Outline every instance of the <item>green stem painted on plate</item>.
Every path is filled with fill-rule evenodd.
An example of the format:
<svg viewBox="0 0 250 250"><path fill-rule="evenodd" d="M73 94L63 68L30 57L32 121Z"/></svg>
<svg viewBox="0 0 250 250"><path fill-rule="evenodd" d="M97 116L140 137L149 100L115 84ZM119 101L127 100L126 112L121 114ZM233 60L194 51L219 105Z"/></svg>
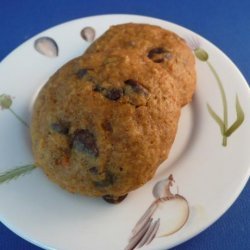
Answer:
<svg viewBox="0 0 250 250"><path fill-rule="evenodd" d="M28 126L27 122L25 122L18 114L17 115L13 109L9 107L10 108L8 108L11 113L23 124L27 127L29 128L29 124Z"/></svg>
<svg viewBox="0 0 250 250"><path fill-rule="evenodd" d="M222 145L226 147L227 145L227 141L228 137L240 127L243 122L245 117L244 112L241 106L237 94L236 97L235 107L236 111L236 119L230 127L228 125L228 105L226 96L224 88L221 80L217 72L213 66L208 60L208 53L203 49L196 49L195 52L196 57L202 61L207 63L208 66L212 73L215 78L219 88L222 101L223 109L223 118L220 117L213 109L208 103L207 105L208 111L211 116L218 125L219 125L221 134L222 134Z"/></svg>
<svg viewBox="0 0 250 250"><path fill-rule="evenodd" d="M218 125L223 138L222 141L222 145L226 147L227 145L227 138L240 127L243 122L245 117L244 112L241 106L237 94L236 96L236 100L235 104L236 114L237 115L236 119L230 127L228 125L228 105L225 91L221 80L217 72L213 66L209 61L209 54L202 48L198 47L194 49L194 53L197 59L198 58L201 62L206 62L213 75L215 78L218 85L222 101L223 109L223 118L220 117L213 109L209 104L207 104L207 108L209 113L214 120Z"/></svg>
<svg viewBox="0 0 250 250"><path fill-rule="evenodd" d="M3 182L8 182L17 178L30 172L37 167L33 164L29 164L29 165L20 166L16 168L9 170L3 173L0 173L0 184L5 183Z"/></svg>
<svg viewBox="0 0 250 250"><path fill-rule="evenodd" d="M226 96L224 88L220 78L218 74L212 64L208 61L206 61L207 64L214 76L219 87L220 92L222 100L223 108L223 139L222 144L223 146L227 146L227 136L225 134L228 128L228 108Z"/></svg>

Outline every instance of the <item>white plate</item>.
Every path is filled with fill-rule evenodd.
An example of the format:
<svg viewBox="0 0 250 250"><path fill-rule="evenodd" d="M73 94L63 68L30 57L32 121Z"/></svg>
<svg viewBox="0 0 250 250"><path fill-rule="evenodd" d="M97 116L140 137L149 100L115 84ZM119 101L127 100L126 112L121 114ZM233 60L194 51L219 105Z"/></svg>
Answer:
<svg viewBox="0 0 250 250"><path fill-rule="evenodd" d="M232 62L219 49L200 36L184 28L162 20L147 17L130 15L106 15L83 18L60 25L45 31L27 41L11 53L0 65L0 100L2 108L0 112L0 144L1 160L0 171L4 172L18 166L29 164L33 162L28 129L17 117L25 121L30 122L31 108L35 97L39 89L53 72L70 59L79 55L89 46L89 42L84 41L80 35L81 30L86 26L90 26L94 28L98 37L111 25L128 22L148 23L158 25L175 32L184 38L196 48L196 55L201 56L197 52L197 48L203 48L209 55L208 61L202 61L197 58L197 72L198 76L197 89L193 102L183 109L179 126L178 134L169 159L161 165L153 179L141 188L133 192L119 205L111 205L106 203L101 199L89 198L71 194L61 189L49 181L39 169L35 169L31 173L6 183L0 184L0 195L1 199L0 214L1 221L13 231L25 239L45 248L52 249L78 250L87 249L124 249L128 243L129 235L136 222L154 199L152 192L153 186L160 180L173 174L179 189L179 193L185 197L189 203L190 213L188 220L184 227L174 234L164 237L156 237L148 246L141 249L166 249L181 243L194 236L209 226L223 214L235 200L243 188L249 176L250 156L249 152L250 144L250 128L249 89L242 75ZM228 126L236 120L236 95L244 114L245 118L243 122L227 139L227 146L222 146L222 135L218 124L208 111L207 103L222 117L223 110L221 91L215 74L219 76L225 93L228 109ZM47 57L37 52L34 48L35 40L42 37L49 37L54 39L59 49L59 55L55 57ZM162 205L164 213L160 213L161 227L168 226L172 223L164 214L172 214L171 206ZM238 107L239 118L243 118L239 108ZM12 103L8 102L11 97Z"/></svg>

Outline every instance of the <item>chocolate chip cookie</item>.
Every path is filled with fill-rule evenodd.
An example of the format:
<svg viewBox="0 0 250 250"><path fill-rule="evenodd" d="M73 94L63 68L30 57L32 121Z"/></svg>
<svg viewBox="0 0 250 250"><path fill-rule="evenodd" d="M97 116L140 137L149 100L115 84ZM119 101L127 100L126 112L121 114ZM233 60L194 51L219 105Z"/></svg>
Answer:
<svg viewBox="0 0 250 250"><path fill-rule="evenodd" d="M113 26L91 45L85 53L101 52L105 51L108 52L122 48L125 49L135 49L140 56L144 58L145 61L151 61L155 64L159 65L169 74L175 79L175 84L180 94L182 107L191 101L195 88L196 83L195 64L195 60L192 52L183 39L176 34L172 32L153 25L145 24L128 23L119 25Z"/></svg>
<svg viewBox="0 0 250 250"><path fill-rule="evenodd" d="M41 90L34 105L31 129L32 144L36 165L42 168L48 177L57 184L71 192L92 196L117 197L122 196L144 184L152 178L159 164L167 158L176 133L180 111L179 95L175 85L175 80L159 66L153 67L156 63L147 56L142 57L135 53L133 49L117 49L108 53L92 52L68 62L53 75Z"/></svg>

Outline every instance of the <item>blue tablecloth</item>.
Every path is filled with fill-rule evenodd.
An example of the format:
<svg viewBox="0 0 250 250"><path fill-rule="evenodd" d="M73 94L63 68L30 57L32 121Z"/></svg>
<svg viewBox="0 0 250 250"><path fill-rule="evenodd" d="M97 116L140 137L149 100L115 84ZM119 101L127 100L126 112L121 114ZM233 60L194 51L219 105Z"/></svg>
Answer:
<svg viewBox="0 0 250 250"><path fill-rule="evenodd" d="M113 0L106 1L96 0L44 0L40 1L32 0L0 0L0 61L6 56L15 48L26 40L38 33L50 27L77 18L100 14L121 13L136 14L150 16L159 18L179 24L192 30L200 34L212 42L228 55L241 71L249 83L250 81L250 0L208 0L204 1L190 0L175 1L173 0L154 0L150 1L146 0L121 0L117 1ZM232 206L216 223L199 235L174 249L241 249L250 249L250 182L249 182L238 199ZM0 223L0 250L34 250L39 248L25 241L7 229L4 225ZM0 196L0 207L3 201Z"/></svg>

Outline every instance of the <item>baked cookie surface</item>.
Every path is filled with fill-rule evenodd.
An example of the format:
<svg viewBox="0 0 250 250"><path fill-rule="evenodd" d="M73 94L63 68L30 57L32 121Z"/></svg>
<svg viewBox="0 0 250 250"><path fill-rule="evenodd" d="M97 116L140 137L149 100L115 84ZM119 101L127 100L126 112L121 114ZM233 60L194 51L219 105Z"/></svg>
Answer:
<svg viewBox="0 0 250 250"><path fill-rule="evenodd" d="M113 26L99 38L87 49L86 53L101 52L105 51L108 52L122 48L123 49L134 49L146 60L151 60L154 64L158 64L170 74L175 80L176 86L180 94L181 104L183 106L191 102L193 94L195 90L196 81L195 66L195 61L193 53L184 40L174 33L154 25L144 24L128 23L119 25Z"/></svg>
<svg viewBox="0 0 250 250"><path fill-rule="evenodd" d="M109 53L93 52L73 60L62 67L52 76L39 93L34 106L31 129L32 143L34 155L37 166L41 167L49 178L64 188L71 192L92 196L103 196L108 195L121 196L141 186L151 179L160 163L166 159L175 137L180 113L180 102L173 78L159 67L151 67L154 62L143 59L132 49L119 49Z"/></svg>

